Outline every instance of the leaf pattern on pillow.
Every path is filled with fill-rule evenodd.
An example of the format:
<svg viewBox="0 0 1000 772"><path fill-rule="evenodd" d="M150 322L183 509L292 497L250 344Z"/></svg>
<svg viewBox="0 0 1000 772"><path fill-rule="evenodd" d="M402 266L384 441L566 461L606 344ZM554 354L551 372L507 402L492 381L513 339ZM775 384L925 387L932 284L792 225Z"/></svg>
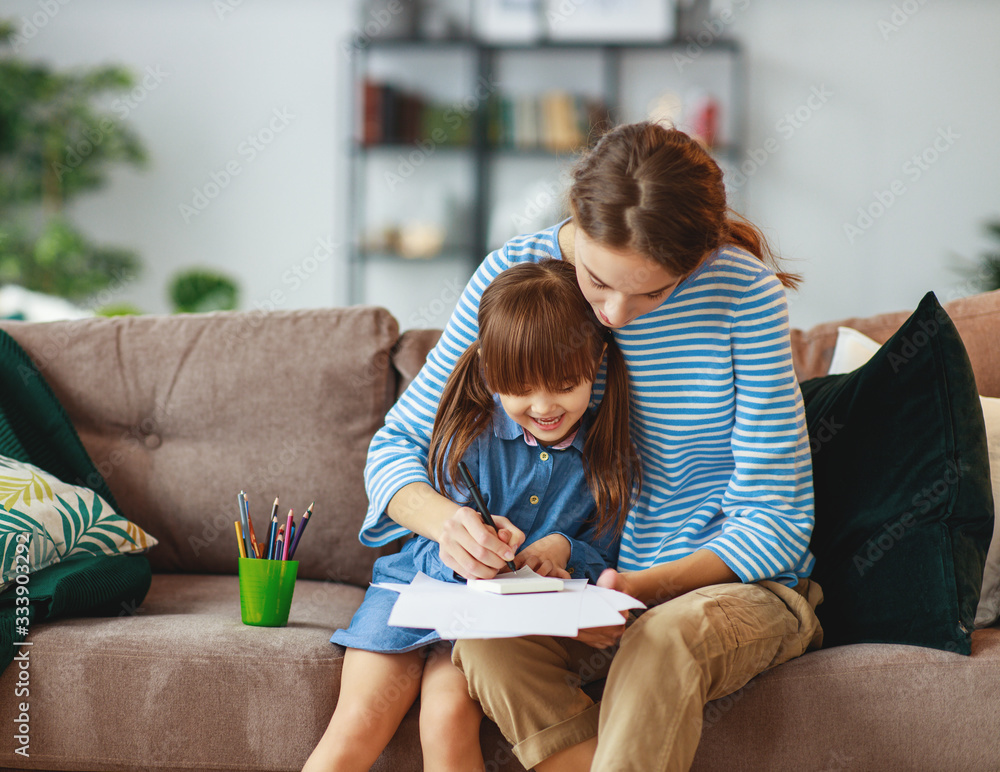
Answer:
<svg viewBox="0 0 1000 772"><path fill-rule="evenodd" d="M118 552L123 541L131 544L137 549L142 548L123 525L127 520L109 509L107 516L100 496L94 496L90 509L82 496L76 494L76 507L60 496L54 497L63 506L54 505L62 520L63 538L65 545L63 556L73 553L83 552L96 554L113 553Z"/></svg>
<svg viewBox="0 0 1000 772"><path fill-rule="evenodd" d="M139 549L146 549L151 546L148 534L137 525L126 518L122 518L125 523L124 527L133 543L137 544Z"/></svg>
<svg viewBox="0 0 1000 772"><path fill-rule="evenodd" d="M0 522L0 564L4 568L0 580L4 589L15 576L25 571L18 571L18 565L23 566L25 556L30 572L60 561L61 557L52 541L45 532L41 530L26 516L16 510L11 510ZM22 552L22 558L18 559L17 547L23 541L17 537L30 530L26 556Z"/></svg>
<svg viewBox="0 0 1000 772"><path fill-rule="evenodd" d="M15 477L7 476L0 476L0 504L6 510L10 510L20 502L27 507L32 505L32 495L35 501L40 501L46 498L53 498L52 490L45 478L31 470L23 470L29 473L29 477L19 476Z"/></svg>

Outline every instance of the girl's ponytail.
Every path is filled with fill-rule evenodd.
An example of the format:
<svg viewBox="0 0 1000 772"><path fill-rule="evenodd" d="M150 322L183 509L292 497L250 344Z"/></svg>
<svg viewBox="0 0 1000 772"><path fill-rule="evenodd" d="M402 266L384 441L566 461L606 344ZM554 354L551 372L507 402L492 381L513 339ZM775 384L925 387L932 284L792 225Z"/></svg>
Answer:
<svg viewBox="0 0 1000 772"><path fill-rule="evenodd" d="M610 333L607 337L606 362L606 388L595 419L588 433L585 444L584 455L587 480L597 504L597 534L601 535L609 531L620 533L641 486L641 462L630 435L631 401L627 368L623 355Z"/></svg>
<svg viewBox="0 0 1000 772"><path fill-rule="evenodd" d="M449 479L456 488L460 479L458 471L458 464L477 436L490 426L494 402L482 375L478 342L474 342L459 358L452 373L444 387L431 436L428 457L428 472L431 480L443 495L448 495L444 482ZM449 461L445 470L445 458Z"/></svg>

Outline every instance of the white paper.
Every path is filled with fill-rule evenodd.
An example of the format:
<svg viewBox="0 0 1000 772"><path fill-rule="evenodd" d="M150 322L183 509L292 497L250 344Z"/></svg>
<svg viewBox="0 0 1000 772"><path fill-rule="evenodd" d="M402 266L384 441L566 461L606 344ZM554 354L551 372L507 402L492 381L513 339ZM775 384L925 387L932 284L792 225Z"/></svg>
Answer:
<svg viewBox="0 0 1000 772"><path fill-rule="evenodd" d="M516 637L526 635L576 636L581 628L617 625L625 621L619 612L631 608L645 608L642 603L622 593L588 584L585 579L567 580L563 591L533 594L499 595L479 592L459 583L441 582L418 572L410 584L381 583L377 585L400 593L387 622L392 626L435 630L445 639Z"/></svg>

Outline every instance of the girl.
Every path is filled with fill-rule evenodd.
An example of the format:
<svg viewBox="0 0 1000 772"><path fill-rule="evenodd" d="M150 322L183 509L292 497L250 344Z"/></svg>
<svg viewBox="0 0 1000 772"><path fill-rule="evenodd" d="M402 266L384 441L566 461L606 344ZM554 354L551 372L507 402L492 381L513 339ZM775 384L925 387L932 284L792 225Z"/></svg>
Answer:
<svg viewBox="0 0 1000 772"><path fill-rule="evenodd" d="M456 503L430 489L422 468L432 412L456 356L475 335L474 315L484 289L509 265L551 257L573 263L581 291L620 346L630 372L634 405L632 431L643 465L643 490L624 525L617 567L599 580L652 606L627 627L582 632L579 641L542 637L458 642L452 655L488 716L498 723L525 768L615 770L688 769L700 739L703 704L739 689L755 675L820 644L822 633L814 611L822 593L808 578L814 562L808 548L813 524L811 461L801 396L793 369L784 288L797 278L778 271L760 231L728 210L721 170L704 148L680 131L649 123L622 125L608 132L575 166L569 195L572 218L542 232L517 238L487 257L467 287L437 346L372 443L365 475L371 504L361 540L374 546L410 529L439 541L442 562L468 578L497 570L506 546ZM609 662L603 670L588 664L585 676L608 679L599 706L581 689L581 663ZM587 645L603 647L620 639L620 647L602 657ZM561 553L539 554L558 564Z"/></svg>
<svg viewBox="0 0 1000 772"><path fill-rule="evenodd" d="M445 385L429 445L428 471L441 495L466 501L469 492L455 485L459 460L464 460L478 483L499 530L491 536L501 543L502 563L479 575L492 576L510 558L543 574L588 576L593 581L615 558L619 530L640 487L640 464L629 437L629 388L623 356L578 290L572 265L553 260L521 264L501 274L483 293L478 312L478 337L458 359ZM372 586L347 630L338 630L331 640L347 647L339 699L329 726L304 770L367 770L386 746L417 694L421 693L420 728L425 770L469 770L484 768L479 742L480 708L469 696L465 678L450 662L450 649L435 632L386 626L397 593ZM436 539L419 536L407 542L401 552L377 560L372 581L409 582L418 571L444 581L460 581L440 559ZM598 408L592 408L591 388L605 359L606 387Z"/></svg>

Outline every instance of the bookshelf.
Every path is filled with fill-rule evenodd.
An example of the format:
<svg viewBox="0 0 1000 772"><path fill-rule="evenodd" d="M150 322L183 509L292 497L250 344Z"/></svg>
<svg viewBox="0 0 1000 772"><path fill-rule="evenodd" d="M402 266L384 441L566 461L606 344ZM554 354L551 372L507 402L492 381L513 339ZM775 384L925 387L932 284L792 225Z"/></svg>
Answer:
<svg viewBox="0 0 1000 772"><path fill-rule="evenodd" d="M693 58L687 38L655 42L574 42L490 43L468 38L442 40L407 37L372 41L352 53L351 80L354 92L350 154L350 303L383 302L370 288L389 279L415 292L455 299L441 287L464 283L487 254L512 236L556 221L566 172L580 149L599 135L599 126L646 119L653 110L670 111L681 127L702 134L724 169L741 158L745 134L745 66L739 41L721 37L699 47ZM444 320L403 314L402 326L441 325ZM549 220L535 222L531 219L547 208Z"/></svg>

